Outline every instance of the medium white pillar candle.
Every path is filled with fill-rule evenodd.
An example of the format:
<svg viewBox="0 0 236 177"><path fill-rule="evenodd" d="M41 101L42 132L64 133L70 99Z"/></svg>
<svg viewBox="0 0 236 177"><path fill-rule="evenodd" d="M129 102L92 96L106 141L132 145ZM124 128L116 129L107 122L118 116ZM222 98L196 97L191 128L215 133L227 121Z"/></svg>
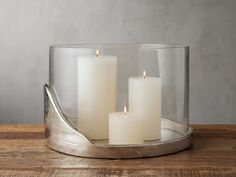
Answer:
<svg viewBox="0 0 236 177"><path fill-rule="evenodd" d="M138 118L132 113L127 113L126 111L124 112L120 112L110 113L109 116L109 144L115 144L113 145L124 144L142 144L143 142L142 127L140 119L136 119Z"/></svg>
<svg viewBox="0 0 236 177"><path fill-rule="evenodd" d="M161 82L160 78L154 77L146 77L146 74L144 70L144 76L142 77L137 77L129 78L129 108L130 112L133 112L138 115L141 120L142 120L143 128L143 132L144 140L151 140L160 139L161 137Z"/></svg>
<svg viewBox="0 0 236 177"><path fill-rule="evenodd" d="M115 111L116 107L116 100L117 88L116 90L117 82L117 56L108 56L100 55L96 54L96 56L78 56L78 118L78 122L77 124L79 129L92 139L108 139L108 121L109 113Z"/></svg>

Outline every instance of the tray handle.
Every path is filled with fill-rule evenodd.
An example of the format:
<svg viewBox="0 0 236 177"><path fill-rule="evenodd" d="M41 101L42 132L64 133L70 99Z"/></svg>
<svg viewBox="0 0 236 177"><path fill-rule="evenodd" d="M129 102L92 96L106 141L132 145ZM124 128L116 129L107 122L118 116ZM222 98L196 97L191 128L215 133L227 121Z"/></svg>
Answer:
<svg viewBox="0 0 236 177"><path fill-rule="evenodd" d="M83 139L94 145L94 143L89 137L84 134L77 128L73 127L61 110L60 106L56 100L51 92L49 87L48 84L45 84L44 87L44 119L45 117L44 121L46 122L46 115L48 112L49 102L49 100L52 106L52 107L56 113L57 117L74 133L78 135L80 137L85 138Z"/></svg>

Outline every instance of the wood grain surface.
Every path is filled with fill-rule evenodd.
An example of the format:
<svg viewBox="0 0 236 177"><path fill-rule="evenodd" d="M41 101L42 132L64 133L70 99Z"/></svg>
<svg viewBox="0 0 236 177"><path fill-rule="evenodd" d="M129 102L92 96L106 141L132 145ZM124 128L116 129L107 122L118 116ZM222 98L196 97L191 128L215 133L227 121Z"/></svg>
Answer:
<svg viewBox="0 0 236 177"><path fill-rule="evenodd" d="M26 125L23 126L17 125L18 131L14 131L14 128L7 129L7 126L2 125L0 128L0 137L3 132L6 139L0 139L0 176L20 176L24 177L33 176L84 176L130 176L137 177L146 176L181 177L179 176L188 177L236 177L236 125L197 125L193 126L194 130L193 139L193 146L187 150L175 154L153 158L134 159L126 160L114 160L94 159L74 157L56 152L46 147L45 148L44 139L39 139L39 133L44 134L44 126ZM19 129L24 132L26 140L23 136L14 136L20 139L12 139L14 133L14 132L19 133ZM6 130L12 131L9 134L11 139L7 139ZM35 133L37 139L33 139L33 134ZM30 140L27 132L32 136ZM22 127L27 127L25 132ZM40 131L36 131L37 127L38 127Z"/></svg>
<svg viewBox="0 0 236 177"><path fill-rule="evenodd" d="M45 138L45 126L43 125L27 124L21 125L23 124L5 124L1 125L0 123L0 139L40 139Z"/></svg>

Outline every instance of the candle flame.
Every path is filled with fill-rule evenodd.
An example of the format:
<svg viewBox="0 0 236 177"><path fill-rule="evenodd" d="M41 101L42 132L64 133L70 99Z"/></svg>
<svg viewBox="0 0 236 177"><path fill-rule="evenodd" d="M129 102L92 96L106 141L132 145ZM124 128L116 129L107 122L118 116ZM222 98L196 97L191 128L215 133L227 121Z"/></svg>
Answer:
<svg viewBox="0 0 236 177"><path fill-rule="evenodd" d="M144 80L147 76L146 75L146 71L144 69L143 74L143 75Z"/></svg>
<svg viewBox="0 0 236 177"><path fill-rule="evenodd" d="M99 55L99 50L97 48L96 53L96 57L100 56Z"/></svg>
<svg viewBox="0 0 236 177"><path fill-rule="evenodd" d="M124 108L124 115L127 116L127 109L125 105Z"/></svg>

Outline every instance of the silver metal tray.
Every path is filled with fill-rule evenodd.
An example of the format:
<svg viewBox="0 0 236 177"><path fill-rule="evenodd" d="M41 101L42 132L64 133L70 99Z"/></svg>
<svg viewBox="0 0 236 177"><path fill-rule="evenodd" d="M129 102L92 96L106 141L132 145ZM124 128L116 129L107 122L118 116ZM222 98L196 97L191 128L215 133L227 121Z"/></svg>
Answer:
<svg viewBox="0 0 236 177"><path fill-rule="evenodd" d="M47 136L46 141L46 145L51 148L57 151L67 154L83 157L99 158L118 159L133 158L150 157L164 155L177 152L185 149L191 146L192 138L192 127L186 127L174 121L162 117L162 129L161 131L162 137L160 140L150 141L145 141L144 144L136 145L109 145L107 140L99 141L95 141L90 139L85 135L75 128L75 119L70 119L65 116L62 112L59 105L47 85L44 85L44 101L45 105L44 109L45 114L44 116ZM186 133L186 129L188 130Z"/></svg>

